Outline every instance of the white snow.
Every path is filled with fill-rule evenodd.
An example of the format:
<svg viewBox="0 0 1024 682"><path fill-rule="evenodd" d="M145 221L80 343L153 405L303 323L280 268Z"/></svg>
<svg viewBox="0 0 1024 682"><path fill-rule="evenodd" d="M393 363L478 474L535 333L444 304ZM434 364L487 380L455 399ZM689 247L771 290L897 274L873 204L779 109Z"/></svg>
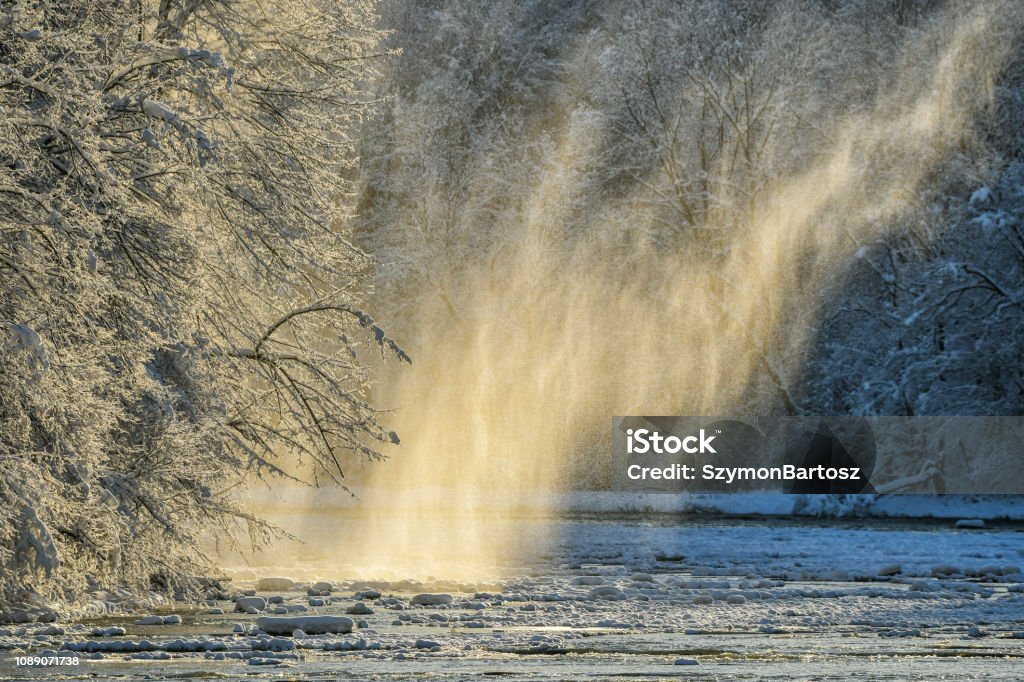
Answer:
<svg viewBox="0 0 1024 682"><path fill-rule="evenodd" d="M979 206L991 204L994 200L994 193L989 187L983 186L972 193L968 202L971 206Z"/></svg>

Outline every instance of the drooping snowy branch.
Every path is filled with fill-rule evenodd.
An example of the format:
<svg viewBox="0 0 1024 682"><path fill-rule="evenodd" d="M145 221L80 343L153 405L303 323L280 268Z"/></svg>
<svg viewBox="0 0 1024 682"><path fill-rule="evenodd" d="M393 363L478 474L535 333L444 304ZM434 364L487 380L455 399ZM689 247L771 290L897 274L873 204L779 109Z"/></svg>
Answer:
<svg viewBox="0 0 1024 682"><path fill-rule="evenodd" d="M369 97L360 90L378 53L372 2L147 0L140 2L8 2L0 11L0 267L6 278L0 305L0 457L8 465L0 487L0 603L29 584L59 598L75 594L87 581L144 584L157 572L166 586L198 560L196 548L206 529L235 519L260 537L268 527L233 502L238 482L251 471L312 481L326 472L340 479L348 457L379 457L378 447L396 440L380 426L365 394L369 379L359 352L370 343L405 361L405 351L359 308L360 280L370 261L348 238L356 130Z"/></svg>

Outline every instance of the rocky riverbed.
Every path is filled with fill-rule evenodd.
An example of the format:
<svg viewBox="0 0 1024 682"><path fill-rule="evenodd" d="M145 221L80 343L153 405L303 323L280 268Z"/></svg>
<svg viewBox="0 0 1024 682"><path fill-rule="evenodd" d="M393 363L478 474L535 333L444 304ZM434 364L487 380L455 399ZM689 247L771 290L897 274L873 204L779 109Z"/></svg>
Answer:
<svg viewBox="0 0 1024 682"><path fill-rule="evenodd" d="M157 679L172 678L402 679L427 675L444 680L467 680L496 675L512 679L812 678L834 680L866 675L876 679L1018 679L1024 655L1024 528L1015 525L975 528L950 523L778 520L680 520L666 516L596 516L556 520L523 519L517 523L555 525L556 544L508 578L476 582L354 579L297 561L236 571L224 600L71 622L0 626L0 677L7 679Z"/></svg>

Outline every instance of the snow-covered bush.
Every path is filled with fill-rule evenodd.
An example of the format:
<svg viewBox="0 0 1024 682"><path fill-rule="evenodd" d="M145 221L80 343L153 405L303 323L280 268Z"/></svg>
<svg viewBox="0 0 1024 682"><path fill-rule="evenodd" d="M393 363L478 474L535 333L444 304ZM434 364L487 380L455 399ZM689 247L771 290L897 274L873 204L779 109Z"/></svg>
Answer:
<svg viewBox="0 0 1024 682"><path fill-rule="evenodd" d="M948 208L932 212L937 235L923 252L883 241L864 251L822 328L809 382L810 397L826 412L869 414L918 415L1017 415L1024 411L1024 268L1024 243L1021 228L1024 219L1024 164L1014 161L995 177L994 189L984 187L952 200Z"/></svg>
<svg viewBox="0 0 1024 682"><path fill-rule="evenodd" d="M378 41L368 2L185 0L43 0L0 3L0 324L0 600L12 603L30 591L70 599L88 584L170 585L199 566L198 544L213 528L240 521L258 538L268 529L232 502L232 492L247 473L340 479L346 454L377 456L373 444L397 440L379 427L363 395L369 377L355 353L363 341L404 358L404 354L357 304L358 276L369 260L345 236L355 150L350 135L365 100L356 82L365 77Z"/></svg>

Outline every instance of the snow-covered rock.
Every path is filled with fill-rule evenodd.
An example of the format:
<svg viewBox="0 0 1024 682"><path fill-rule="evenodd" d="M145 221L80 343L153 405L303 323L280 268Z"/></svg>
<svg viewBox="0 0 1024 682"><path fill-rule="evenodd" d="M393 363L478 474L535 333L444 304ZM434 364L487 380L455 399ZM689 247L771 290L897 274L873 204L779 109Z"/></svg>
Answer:
<svg viewBox="0 0 1024 682"><path fill-rule="evenodd" d="M163 625L180 624L182 621L181 616L175 614L163 616L155 615L144 616L135 623L138 625Z"/></svg>
<svg viewBox="0 0 1024 682"><path fill-rule="evenodd" d="M914 628L912 629L896 629L880 632L878 636L888 638L915 638L921 636L921 630Z"/></svg>
<svg viewBox="0 0 1024 682"><path fill-rule="evenodd" d="M261 597L239 597L235 602L235 612L246 612L250 609L257 611L264 611L267 607L267 601Z"/></svg>
<svg viewBox="0 0 1024 682"><path fill-rule="evenodd" d="M92 632L92 636L103 637L107 637L122 636L126 634L126 630L122 627L109 627L105 628L95 628Z"/></svg>
<svg viewBox="0 0 1024 682"><path fill-rule="evenodd" d="M572 584L577 585L591 586L602 585L605 583L605 579L600 576L580 576L572 579Z"/></svg>
<svg viewBox="0 0 1024 682"><path fill-rule="evenodd" d="M595 587L591 590L588 595L590 599L624 599L626 595L617 587L609 585Z"/></svg>
<svg viewBox="0 0 1024 682"><path fill-rule="evenodd" d="M374 610L362 602L358 602L345 610L345 613L352 615L369 615L374 614Z"/></svg>
<svg viewBox="0 0 1024 682"><path fill-rule="evenodd" d="M437 594L433 593L422 593L415 595L410 602L415 605L428 606L435 606L451 604L453 600L452 594L442 593Z"/></svg>
<svg viewBox="0 0 1024 682"><path fill-rule="evenodd" d="M611 619L600 620L596 625L597 627L608 628L613 628L628 629L634 627L629 623Z"/></svg>
<svg viewBox="0 0 1024 682"><path fill-rule="evenodd" d="M345 634L352 631L354 624L353 619L342 616L335 616L323 615L321 616L297 616L279 617L271 616L259 618L256 623L260 629L269 634L280 635L289 635L298 629L309 635L326 634Z"/></svg>
<svg viewBox="0 0 1024 682"><path fill-rule="evenodd" d="M357 600L373 600L381 598L381 591L374 589L366 589L355 592L353 596Z"/></svg>
<svg viewBox="0 0 1024 682"><path fill-rule="evenodd" d="M297 585L295 581L289 578L283 577L266 577L260 579L257 584L257 591L292 591L296 589Z"/></svg>
<svg viewBox="0 0 1024 682"><path fill-rule="evenodd" d="M268 651L290 651L296 649L296 644L292 639L277 637L262 637L257 640L253 641L251 645L253 650ZM293 638L296 630L292 632ZM296 631L302 632L300 629Z"/></svg>

